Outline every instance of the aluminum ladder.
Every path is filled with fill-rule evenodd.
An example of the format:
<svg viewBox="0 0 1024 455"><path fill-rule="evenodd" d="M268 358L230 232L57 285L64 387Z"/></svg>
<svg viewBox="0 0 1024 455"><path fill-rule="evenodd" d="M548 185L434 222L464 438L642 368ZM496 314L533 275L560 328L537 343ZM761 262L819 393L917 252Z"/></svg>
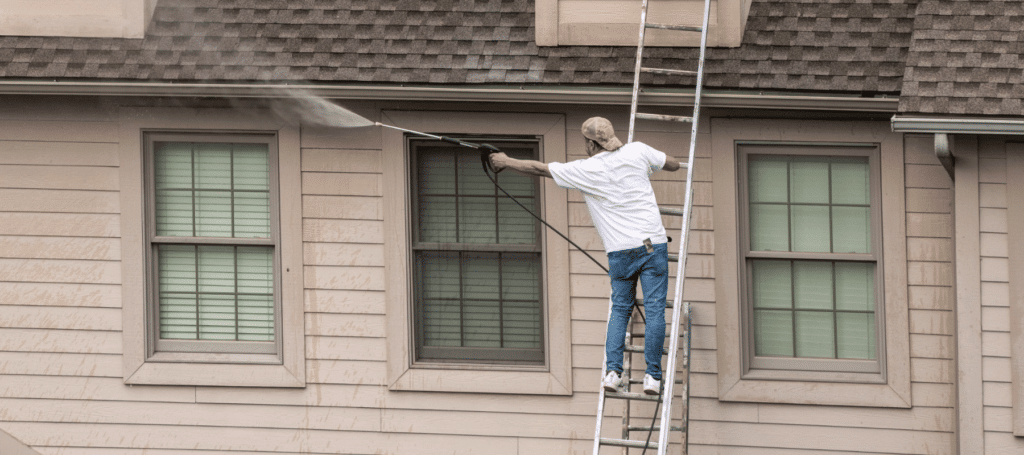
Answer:
<svg viewBox="0 0 1024 455"><path fill-rule="evenodd" d="M676 283L672 298L666 302L666 309L673 309L668 331L669 346L664 351L662 393L660 397L630 391L632 386L642 384L643 372L639 373L639 380L631 377L631 360L633 353L644 353L644 346L631 344L638 327L634 317L638 313L634 310L627 326L622 378L626 390L618 392L607 392L601 387L599 393L593 455L599 455L602 446L622 447L623 454L628 455L630 448L647 450L654 449L658 455L665 455L670 445L669 436L673 430L682 433L682 454L688 453L689 403L690 339L692 319L690 303L683 301L684 277L688 249L693 189L693 172L705 59L710 6L710 0L705 0L702 27L658 24L647 22L648 0L643 0L642 4L629 125L628 142L633 142L636 119L692 123L688 158L684 165L687 174L683 209L660 208L662 215L682 216L680 249L678 255L670 255L669 260L677 262ZM691 117L640 113L636 111L641 93L640 73L664 74L696 77L693 111ZM642 67L645 33L648 28L701 33L698 67L696 71ZM605 438L601 436L605 402L608 398L624 400L622 438ZM660 401L659 415L655 422L639 425L631 421L631 401ZM680 405L682 410L678 425L673 425L674 385L681 385ZM681 353L683 373L680 378L676 377L677 363ZM606 357L602 363L602 378L606 373ZM649 440L651 434L657 432L657 441ZM633 439L632 434L642 435L644 439ZM609 301L609 319L611 314L611 301Z"/></svg>

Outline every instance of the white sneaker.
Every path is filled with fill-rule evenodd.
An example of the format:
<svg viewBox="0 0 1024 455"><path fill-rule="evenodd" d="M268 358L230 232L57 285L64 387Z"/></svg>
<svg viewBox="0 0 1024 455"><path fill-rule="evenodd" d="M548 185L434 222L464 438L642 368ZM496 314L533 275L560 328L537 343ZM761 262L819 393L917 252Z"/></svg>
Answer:
<svg viewBox="0 0 1024 455"><path fill-rule="evenodd" d="M644 393L648 395L659 395L660 391L660 380L656 380L650 374L645 374L643 385Z"/></svg>
<svg viewBox="0 0 1024 455"><path fill-rule="evenodd" d="M609 371L603 379L601 384L606 392L618 392L622 385L620 376L617 372L613 371Z"/></svg>

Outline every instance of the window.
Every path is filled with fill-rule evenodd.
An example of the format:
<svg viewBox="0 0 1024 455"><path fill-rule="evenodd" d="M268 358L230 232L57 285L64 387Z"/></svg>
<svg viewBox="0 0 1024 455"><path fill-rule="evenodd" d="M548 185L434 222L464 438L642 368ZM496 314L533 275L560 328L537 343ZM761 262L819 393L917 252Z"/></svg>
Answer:
<svg viewBox="0 0 1024 455"><path fill-rule="evenodd" d="M528 394L570 396L573 392L569 259L569 244L548 229L540 229L531 217L497 192L482 171L478 151L414 137L390 128L381 130L383 183L387 370L388 390L470 393ZM381 123L490 143L517 157L532 157L545 162L566 160L566 117L557 114L436 111L382 111ZM567 194L549 179L525 178L503 171L497 181L555 228L569 233Z"/></svg>
<svg viewBox="0 0 1024 455"><path fill-rule="evenodd" d="M414 173L414 242L416 355L418 360L516 363L543 363L542 264L539 222L499 191L483 172L478 151L439 142L414 140L410 144ZM499 185L533 211L538 209L538 180L505 171L495 177ZM522 159L538 159L536 140L509 142L486 140L511 156Z"/></svg>
<svg viewBox="0 0 1024 455"><path fill-rule="evenodd" d="M782 146L740 146L741 175L745 228L743 244L746 322L750 368L880 372L878 328L884 321L875 307L882 301L875 283L881 282L879 262L880 250L875 239L880 228L877 199L878 180L876 147Z"/></svg>
<svg viewBox="0 0 1024 455"><path fill-rule="evenodd" d="M906 200L905 194L903 137L883 122L851 121L712 119L710 130L715 271L715 316L718 398L723 401L907 408L911 407Z"/></svg>
<svg viewBox="0 0 1024 455"><path fill-rule="evenodd" d="M303 288L300 145L298 126L283 125L269 113L256 110L127 107L119 109L119 173L120 195L123 372L125 384L206 386L305 387L305 332Z"/></svg>
<svg viewBox="0 0 1024 455"><path fill-rule="evenodd" d="M278 236L276 168L277 153L275 136L268 135L195 135L150 133L146 135L147 155L148 226L150 302L155 328L151 333L156 352L229 352L273 354L277 353L279 302L275 269L279 268L276 240Z"/></svg>

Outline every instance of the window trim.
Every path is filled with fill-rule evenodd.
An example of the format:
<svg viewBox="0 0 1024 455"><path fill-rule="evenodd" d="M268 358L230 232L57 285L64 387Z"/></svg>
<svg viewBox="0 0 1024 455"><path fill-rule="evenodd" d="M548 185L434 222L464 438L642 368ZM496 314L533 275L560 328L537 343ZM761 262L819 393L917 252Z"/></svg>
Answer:
<svg viewBox="0 0 1024 455"><path fill-rule="evenodd" d="M300 155L298 127L284 123L263 112L229 109L156 108L121 108L119 112L120 128L120 157L122 264L123 361L125 384L278 387L305 387L304 323ZM194 352L153 352L150 337L153 333L146 303L149 286L145 271L148 258L146 224L145 140L145 131L155 131L203 135L207 133L272 134L277 138L278 159L279 249L280 264L276 279L280 279L281 325L280 347L275 354L212 353Z"/></svg>
<svg viewBox="0 0 1024 455"><path fill-rule="evenodd" d="M902 135L891 132L884 122L848 121L764 120L712 119L713 212L715 239L718 394L721 401L835 405L910 408L910 382L905 210ZM870 379L859 373L834 373L794 370L745 370L741 328L740 267L746 267L740 251L737 149L738 143L836 143L838 138L846 143L877 144L879 150L882 248L886 255L881 258L886 280L879 285L884 293L885 372Z"/></svg>
<svg viewBox="0 0 1024 455"><path fill-rule="evenodd" d="M157 361L175 357L163 355L173 353L252 354L250 361L273 363L279 362L278 353L282 350L281 331L281 276L276 272L273 277L274 295L274 342L160 340L159 304L156 249L157 245L173 243L196 245L206 244L239 246L244 245L269 246L273 248L273 265L275 271L281 270L280 249L280 186L278 168L279 159L276 133L246 133L228 132L216 133L206 132L196 133L143 129L145 198L146 268L148 289L147 298L147 353L150 360ZM208 143L242 143L267 144L270 167L270 226L271 234L268 239L251 239L230 237L205 239L200 237L176 237L156 235L155 143L161 141L197 142ZM195 361L209 361L209 359L198 359ZM263 358L269 354L274 358Z"/></svg>
<svg viewBox="0 0 1024 455"><path fill-rule="evenodd" d="M737 141L737 169L740 252L740 269L741 301L743 368L744 376L769 378L777 376L773 370L819 371L830 373L821 377L821 381L862 382L883 382L885 375L885 357L884 318L885 296L881 285L884 281L884 275L881 228L882 224L879 158L879 148L877 144L855 143L808 143ZM875 266L875 294L876 360L835 359L831 360L801 358L759 357L754 354L752 291L749 260L754 259L821 259L839 261L872 262ZM749 188L749 158L751 154L762 155L842 156L868 157L870 180L871 252L866 254L840 253L789 253L750 251ZM869 255L871 260L864 261Z"/></svg>
<svg viewBox="0 0 1024 455"><path fill-rule="evenodd" d="M384 180L384 230L387 324L387 383L390 390L563 395L572 395L572 380L568 265L569 255L568 244L547 230L542 237L543 271L546 280L542 310L545 316L544 349L546 362L542 365L511 365L423 362L413 362L412 353L415 345L412 315L411 232L410 159L404 132L385 128L382 132L382 155ZM381 122L415 130L456 135L502 135L533 136L539 139L541 161L566 161L564 115L545 114L414 111L383 111ZM549 179L542 179L540 198L544 218L556 228L565 229L568 224L567 196Z"/></svg>

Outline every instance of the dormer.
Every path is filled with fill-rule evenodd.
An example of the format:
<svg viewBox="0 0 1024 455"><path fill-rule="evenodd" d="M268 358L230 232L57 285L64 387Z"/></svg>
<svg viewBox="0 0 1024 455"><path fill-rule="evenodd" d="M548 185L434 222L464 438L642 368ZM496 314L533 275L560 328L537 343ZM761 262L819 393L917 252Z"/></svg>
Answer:
<svg viewBox="0 0 1024 455"><path fill-rule="evenodd" d="M642 0L536 0L536 41L539 46L637 46ZM708 47L736 47L740 45L750 7L751 0L711 0L709 21ZM704 0L649 0L647 22L677 25L700 26L702 22ZM700 37L699 33L647 29L645 40L645 46L700 47Z"/></svg>
<svg viewBox="0 0 1024 455"><path fill-rule="evenodd" d="M104 38L143 38L158 0L0 0L0 35L31 36L50 36Z"/></svg>

